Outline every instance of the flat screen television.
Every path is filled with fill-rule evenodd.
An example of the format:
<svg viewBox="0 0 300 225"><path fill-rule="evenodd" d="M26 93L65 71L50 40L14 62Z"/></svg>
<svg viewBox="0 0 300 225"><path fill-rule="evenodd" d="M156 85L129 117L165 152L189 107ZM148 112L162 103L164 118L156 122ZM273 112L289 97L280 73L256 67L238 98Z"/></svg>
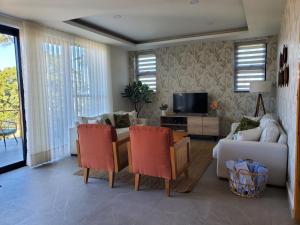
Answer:
<svg viewBox="0 0 300 225"><path fill-rule="evenodd" d="M208 112L208 94L206 93L174 93L173 96L173 111L176 113L190 113L207 114Z"/></svg>

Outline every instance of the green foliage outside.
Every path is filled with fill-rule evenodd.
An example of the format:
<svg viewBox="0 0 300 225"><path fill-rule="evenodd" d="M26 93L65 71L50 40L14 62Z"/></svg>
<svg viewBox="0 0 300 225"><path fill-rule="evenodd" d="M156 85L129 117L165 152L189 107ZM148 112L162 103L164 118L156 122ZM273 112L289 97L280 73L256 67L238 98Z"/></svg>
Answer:
<svg viewBox="0 0 300 225"><path fill-rule="evenodd" d="M19 109L19 104L18 87L17 76L15 67L10 67L12 68L6 68L2 70L0 70L0 118L1 121L11 121L18 122L17 117Z"/></svg>
<svg viewBox="0 0 300 225"><path fill-rule="evenodd" d="M17 74L16 67L8 67L1 70L0 71L0 121L10 121L18 123L19 105L18 87ZM12 36L0 34L0 45L4 46L8 45L13 44L13 40Z"/></svg>

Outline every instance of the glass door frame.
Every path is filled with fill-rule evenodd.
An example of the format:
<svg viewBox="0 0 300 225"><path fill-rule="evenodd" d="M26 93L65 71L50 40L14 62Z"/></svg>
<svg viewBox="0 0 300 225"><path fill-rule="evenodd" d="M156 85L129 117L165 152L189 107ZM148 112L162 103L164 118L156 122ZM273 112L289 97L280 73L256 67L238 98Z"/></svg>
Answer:
<svg viewBox="0 0 300 225"><path fill-rule="evenodd" d="M23 160L3 167L0 167L0 174L6 172L25 166L26 166L27 147L26 130L25 108L24 105L24 90L23 83L21 57L20 39L19 34L19 29L0 24L0 33L8 35L14 36L15 53L16 61L17 78L18 82L19 99L20 105L20 109L19 107L20 113L21 128L22 134Z"/></svg>

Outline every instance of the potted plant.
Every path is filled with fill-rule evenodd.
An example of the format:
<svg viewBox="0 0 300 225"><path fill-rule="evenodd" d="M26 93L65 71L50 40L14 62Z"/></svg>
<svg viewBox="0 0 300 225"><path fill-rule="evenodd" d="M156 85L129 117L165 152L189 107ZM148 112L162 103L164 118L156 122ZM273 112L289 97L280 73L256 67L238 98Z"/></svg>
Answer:
<svg viewBox="0 0 300 225"><path fill-rule="evenodd" d="M140 81L134 81L134 82L126 86L123 93L121 93L122 97L128 98L132 104L134 108L137 113L137 117L139 117L139 115L144 105L152 102L151 99L153 92L154 91L150 89L148 85L142 84L142 82Z"/></svg>
<svg viewBox="0 0 300 225"><path fill-rule="evenodd" d="M168 105L166 104L161 104L160 108L161 112L162 117L163 116L166 116L166 110L168 109Z"/></svg>

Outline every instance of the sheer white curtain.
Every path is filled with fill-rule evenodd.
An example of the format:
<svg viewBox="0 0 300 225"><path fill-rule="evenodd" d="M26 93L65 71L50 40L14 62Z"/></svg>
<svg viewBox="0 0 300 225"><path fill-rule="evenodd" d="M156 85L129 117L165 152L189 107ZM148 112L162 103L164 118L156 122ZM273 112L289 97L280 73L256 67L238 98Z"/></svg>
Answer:
<svg viewBox="0 0 300 225"><path fill-rule="evenodd" d="M70 138L69 128L74 126L78 116L91 116L110 111L112 106L111 95L111 89L108 57L108 51L105 45L76 37L68 34L50 29L31 23L25 22L23 28L22 34L21 32L23 56L23 68L25 103L27 127L27 145L28 149L27 160L28 164L32 166L46 162L55 160L70 154L69 138Z"/></svg>

